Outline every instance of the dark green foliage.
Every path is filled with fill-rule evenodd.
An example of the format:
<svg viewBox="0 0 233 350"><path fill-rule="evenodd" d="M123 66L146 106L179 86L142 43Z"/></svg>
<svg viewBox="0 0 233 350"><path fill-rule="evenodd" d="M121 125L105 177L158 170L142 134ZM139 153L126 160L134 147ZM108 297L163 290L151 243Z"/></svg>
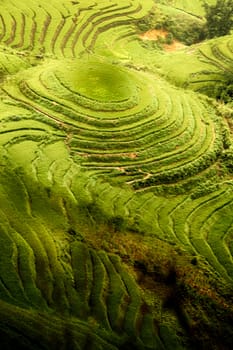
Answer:
<svg viewBox="0 0 233 350"><path fill-rule="evenodd" d="M168 31L173 34L173 37L179 40L187 45L191 45L199 42L204 39L203 38L204 34L203 30L204 26L202 21L199 19L192 19L188 18L185 16L179 16L175 17L167 17L167 18L163 24L163 27Z"/></svg>
<svg viewBox="0 0 233 350"><path fill-rule="evenodd" d="M198 261L196 257L194 257L193 259L192 257L191 264L195 266L198 265Z"/></svg>
<svg viewBox="0 0 233 350"><path fill-rule="evenodd" d="M205 195L209 194L219 189L219 185L212 182L213 181L207 180L206 182L202 183L199 184L191 194L191 198L194 199L198 198Z"/></svg>
<svg viewBox="0 0 233 350"><path fill-rule="evenodd" d="M168 33L166 37L166 44L170 45L170 43L171 45L174 39L174 35L172 33Z"/></svg>
<svg viewBox="0 0 233 350"><path fill-rule="evenodd" d="M222 81L214 86L213 93L213 97L214 97L222 102L227 103L232 103L233 99L233 74L232 74L228 72L223 72L222 75Z"/></svg>
<svg viewBox="0 0 233 350"><path fill-rule="evenodd" d="M233 23L233 4L232 0L217 0L216 4L214 5L209 5L208 3L204 2L203 6L205 10L206 24L205 29L207 37L208 38L212 38L229 34L230 30L232 29Z"/></svg>
<svg viewBox="0 0 233 350"><path fill-rule="evenodd" d="M190 45L199 42L204 39L204 22L200 18L196 18L184 13L183 14L171 15L165 14L157 7L148 15L142 19L137 22L137 27L141 32L145 32L152 29L162 29L168 31L168 34L165 40L166 44L171 44L174 38L179 40L188 45Z"/></svg>
<svg viewBox="0 0 233 350"><path fill-rule="evenodd" d="M112 218L109 221L109 225L113 227L114 231L122 231L125 227L125 221L123 217L117 216Z"/></svg>
<svg viewBox="0 0 233 350"><path fill-rule="evenodd" d="M137 27L141 32L145 32L151 29L156 28L160 28L162 24L166 17L162 13L157 7L155 7L150 11L151 12L144 17L136 22Z"/></svg>
<svg viewBox="0 0 233 350"><path fill-rule="evenodd" d="M225 151L224 152L222 156L223 162L224 165L231 174L233 174L233 151L231 147L230 149L229 149Z"/></svg>

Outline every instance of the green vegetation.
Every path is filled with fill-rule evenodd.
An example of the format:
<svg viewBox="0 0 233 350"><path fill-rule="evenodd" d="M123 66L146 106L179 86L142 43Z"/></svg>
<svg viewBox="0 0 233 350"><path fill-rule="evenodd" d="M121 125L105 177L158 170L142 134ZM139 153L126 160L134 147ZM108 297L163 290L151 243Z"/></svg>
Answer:
<svg viewBox="0 0 233 350"><path fill-rule="evenodd" d="M70 89L73 93L75 92L81 95L93 100L111 101L117 101L121 102L127 99L130 92L130 76L127 80L127 76L116 67L109 65L105 65L105 69L102 62L98 62L94 61L93 63L82 63L82 65L77 65L67 73L62 75L62 83Z"/></svg>
<svg viewBox="0 0 233 350"><path fill-rule="evenodd" d="M177 39L188 45L196 43L204 39L204 32L205 22L202 16L198 16L191 13L187 10L180 9L174 5L170 7L163 4L156 4L155 6L147 16L137 22L137 28L142 32L153 29L161 29L166 30L168 34L165 40L165 43L171 44L173 38ZM165 39L160 38L160 42Z"/></svg>
<svg viewBox="0 0 233 350"><path fill-rule="evenodd" d="M233 26L233 5L231 1L227 0L217 0L215 5L209 5L208 3L204 3L203 5L205 10L206 24L206 28L207 38L211 38L219 36L223 36L229 34Z"/></svg>
<svg viewBox="0 0 233 350"><path fill-rule="evenodd" d="M0 348L12 350L17 343L19 349L119 350L230 349L232 345L233 245L233 176L233 101L233 37L231 33L231 4L227 1L190 2L177 0L143 1L118 0L84 1L26 1L0 2L0 264Z"/></svg>

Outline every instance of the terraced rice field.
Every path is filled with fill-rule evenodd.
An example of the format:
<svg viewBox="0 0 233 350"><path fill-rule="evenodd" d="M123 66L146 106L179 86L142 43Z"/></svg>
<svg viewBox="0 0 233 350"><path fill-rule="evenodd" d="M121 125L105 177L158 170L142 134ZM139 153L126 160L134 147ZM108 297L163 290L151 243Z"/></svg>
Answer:
<svg viewBox="0 0 233 350"><path fill-rule="evenodd" d="M224 81L224 75L232 76L233 72L232 69L233 49L233 45L232 36L228 36L221 40L212 40L208 46L204 46L198 51L199 60L205 64L208 68L206 68L196 74L192 74L190 81L190 86L197 91L203 92L211 96L211 93L214 89L215 85Z"/></svg>
<svg viewBox="0 0 233 350"><path fill-rule="evenodd" d="M228 35L223 37L217 38L202 42L175 53L168 55L164 58L161 56L156 58L159 63L160 69L164 70L167 66L167 78L175 83L176 85L191 89L197 92L199 92L211 97L216 97L214 94L216 93L218 86L224 85L228 79L230 83L232 79L233 42L232 35ZM174 66L171 62L171 56L173 58ZM155 60L153 63L155 69L156 62Z"/></svg>
<svg viewBox="0 0 233 350"><path fill-rule="evenodd" d="M21 349L123 349L153 350L194 349L230 349L231 340L233 264L233 208L232 173L229 163L232 150L231 107L223 114L218 103L205 96L225 71L232 73L232 36L213 40L174 54L154 53L142 47L134 23L147 14L153 5L152 1L105 0L99 1L23 1L13 0L0 3L0 200L0 345L6 349L13 349L16 341ZM173 72L167 69L180 58L199 62L182 75L183 83L177 83L182 65L177 65ZM223 328L226 336L223 341Z"/></svg>

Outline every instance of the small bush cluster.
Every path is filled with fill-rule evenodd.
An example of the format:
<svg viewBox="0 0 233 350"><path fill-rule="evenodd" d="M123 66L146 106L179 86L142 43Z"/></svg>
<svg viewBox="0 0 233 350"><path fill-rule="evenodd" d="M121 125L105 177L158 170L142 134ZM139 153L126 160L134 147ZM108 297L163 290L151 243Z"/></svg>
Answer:
<svg viewBox="0 0 233 350"><path fill-rule="evenodd" d="M211 183L213 182L209 180L205 182L200 184L195 188L194 192L192 192L191 197L193 200L203 196L211 193L219 189L219 184L213 183Z"/></svg>
<svg viewBox="0 0 233 350"><path fill-rule="evenodd" d="M228 171L229 172L232 174L233 174L233 149L231 146L231 148L224 151L222 157L223 163L225 167Z"/></svg>
<svg viewBox="0 0 233 350"><path fill-rule="evenodd" d="M233 26L233 5L232 0L217 0L215 5L210 5L206 2L202 3L205 10L206 23L205 28L205 33L207 37L208 38L212 38L221 36L229 34Z"/></svg>
<svg viewBox="0 0 233 350"><path fill-rule="evenodd" d="M147 187L162 184L160 183L166 184L170 184L175 183L182 180L194 175L204 170L210 166L218 157L220 153L220 148L219 150L218 145L215 150L211 152L206 154L202 157L195 160L189 164L182 166L177 169L167 171L162 173L156 174L148 179L139 181L135 183L134 187L135 189Z"/></svg>
<svg viewBox="0 0 233 350"><path fill-rule="evenodd" d="M233 74L229 74L223 73L224 77L226 75L223 80L219 84L215 84L213 91L213 97L225 103L229 103L232 104L233 98Z"/></svg>
<svg viewBox="0 0 233 350"><path fill-rule="evenodd" d="M193 18L191 19L189 15L181 15L173 16L165 14L158 8L154 8L147 16L137 22L137 27L140 32L145 32L152 29L163 29L168 31L168 35L163 41L162 43L171 44L174 38L188 45L191 45L195 43L199 42L204 39L205 34L204 29L204 21L197 19ZM161 44L161 41L158 42Z"/></svg>

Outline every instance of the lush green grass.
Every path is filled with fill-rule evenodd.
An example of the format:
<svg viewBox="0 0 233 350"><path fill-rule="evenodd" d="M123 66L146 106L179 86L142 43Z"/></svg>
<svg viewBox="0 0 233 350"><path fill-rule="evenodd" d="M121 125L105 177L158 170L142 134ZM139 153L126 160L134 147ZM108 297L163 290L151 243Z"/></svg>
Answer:
<svg viewBox="0 0 233 350"><path fill-rule="evenodd" d="M113 65L105 65L101 62L94 61L93 63L83 63L82 65L78 65L73 68L69 70L68 74L63 74L62 79L63 84L69 87L71 91L80 94L85 97L93 100L112 101L123 101L129 98L132 93L131 90L132 89L130 79L125 72L117 68Z"/></svg>
<svg viewBox="0 0 233 350"><path fill-rule="evenodd" d="M178 0L168 1L160 0L157 2L165 5L167 5L166 6L181 10L182 10L188 13L200 16L203 16L204 14L203 4L201 0L196 0L198 1L193 2L182 0ZM215 4L216 2L216 0L207 0L206 3L211 4Z"/></svg>

